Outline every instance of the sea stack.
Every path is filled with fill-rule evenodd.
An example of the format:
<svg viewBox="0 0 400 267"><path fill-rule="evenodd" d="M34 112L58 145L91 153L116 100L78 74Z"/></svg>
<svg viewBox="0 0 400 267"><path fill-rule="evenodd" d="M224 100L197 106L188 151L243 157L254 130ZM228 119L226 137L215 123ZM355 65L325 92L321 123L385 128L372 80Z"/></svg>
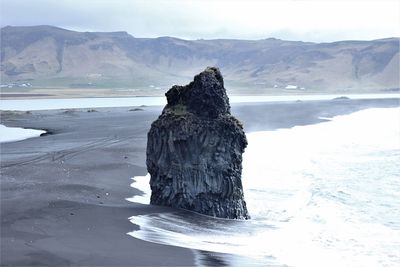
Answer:
<svg viewBox="0 0 400 267"><path fill-rule="evenodd" d="M185 86L174 85L166 94L167 104L158 119L152 123L148 136L147 151L147 169L151 176L150 184L152 192L151 197L151 204L181 208L216 217L235 219L248 219L249 215L246 207L241 180L242 166L242 154L248 143L241 123L231 115L229 102L224 85L223 78L218 68L209 67L194 77L194 81Z"/></svg>

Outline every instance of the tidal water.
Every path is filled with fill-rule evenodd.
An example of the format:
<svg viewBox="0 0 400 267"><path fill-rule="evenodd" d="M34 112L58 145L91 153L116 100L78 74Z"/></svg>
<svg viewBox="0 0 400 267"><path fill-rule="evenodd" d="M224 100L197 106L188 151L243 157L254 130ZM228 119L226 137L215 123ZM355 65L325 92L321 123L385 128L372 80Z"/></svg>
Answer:
<svg viewBox="0 0 400 267"><path fill-rule="evenodd" d="M152 242L194 249L197 263L201 265L262 266L400 266L400 108L376 108L363 110L347 115L334 117L323 123L269 131L247 133L249 144L245 151L243 163L243 183L246 202L252 219L248 221L217 219L182 210L166 213L134 216L130 218L131 222L140 226L140 230L129 233L133 237ZM132 186L141 190L145 194L128 200L149 204L149 176L135 177Z"/></svg>
<svg viewBox="0 0 400 267"><path fill-rule="evenodd" d="M0 124L0 143L11 142L22 140L34 137L37 137L44 133L46 132L42 130L27 129L15 127L8 127L4 125Z"/></svg>

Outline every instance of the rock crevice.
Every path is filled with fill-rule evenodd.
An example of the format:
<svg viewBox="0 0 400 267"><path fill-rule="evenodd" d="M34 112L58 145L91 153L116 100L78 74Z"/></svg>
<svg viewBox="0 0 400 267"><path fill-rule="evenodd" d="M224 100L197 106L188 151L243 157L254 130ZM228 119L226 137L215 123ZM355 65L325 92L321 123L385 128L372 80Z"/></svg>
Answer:
<svg viewBox="0 0 400 267"><path fill-rule="evenodd" d="M224 218L247 219L249 216L244 199L241 179L242 165L242 154L247 144L246 138L241 123L230 114L230 106L220 71L216 68L209 68L194 77L194 81L185 86L173 86L166 94L168 103L159 117L152 125L148 134L147 153L147 167L151 177L150 184L152 192L151 199L151 204L162 205L186 209L198 212L207 215Z"/></svg>

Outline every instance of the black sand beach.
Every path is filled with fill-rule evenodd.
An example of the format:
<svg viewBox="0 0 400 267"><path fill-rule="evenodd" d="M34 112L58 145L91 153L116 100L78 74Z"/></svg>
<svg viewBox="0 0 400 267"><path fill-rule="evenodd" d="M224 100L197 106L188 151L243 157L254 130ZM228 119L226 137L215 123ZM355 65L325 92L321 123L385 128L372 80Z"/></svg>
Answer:
<svg viewBox="0 0 400 267"><path fill-rule="evenodd" d="M189 249L160 245L141 241L126 234L138 228L127 220L132 215L171 211L167 208L131 203L125 199L141 192L130 187L131 177L147 173L145 164L146 142L146 135L151 123L160 113L163 107L142 107L143 111L130 108L98 108L89 112L85 109L23 112L2 112L1 123L8 126L38 129L45 129L48 133L41 137L1 144L1 266L156 266L193 266L195 261L193 252ZM329 117L346 114L367 108L386 107L398 107L399 99L359 100L342 100L236 104L232 106L232 113L242 121L247 132L283 128L317 123L324 121L318 117ZM213 254L209 254L210 260L201 263L205 265L224 264Z"/></svg>

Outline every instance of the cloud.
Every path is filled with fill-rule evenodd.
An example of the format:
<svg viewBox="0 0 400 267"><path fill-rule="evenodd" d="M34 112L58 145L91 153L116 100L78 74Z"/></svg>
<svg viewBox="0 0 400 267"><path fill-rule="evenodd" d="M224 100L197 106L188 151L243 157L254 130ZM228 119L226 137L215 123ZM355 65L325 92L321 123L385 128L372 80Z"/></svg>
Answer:
<svg viewBox="0 0 400 267"><path fill-rule="evenodd" d="M358 1L354 0L344 1L295 1L291 0L271 1L224 1L194 0L190 1L166 0L107 0L37 0L33 1L17 0L1 0L1 26L10 25L53 25L81 31L114 31L125 30L135 36L140 37L172 36L191 39L204 38L233 38L256 39L272 37L295 40L316 41L331 41L345 39L373 39L399 35L400 15L400 1Z"/></svg>

